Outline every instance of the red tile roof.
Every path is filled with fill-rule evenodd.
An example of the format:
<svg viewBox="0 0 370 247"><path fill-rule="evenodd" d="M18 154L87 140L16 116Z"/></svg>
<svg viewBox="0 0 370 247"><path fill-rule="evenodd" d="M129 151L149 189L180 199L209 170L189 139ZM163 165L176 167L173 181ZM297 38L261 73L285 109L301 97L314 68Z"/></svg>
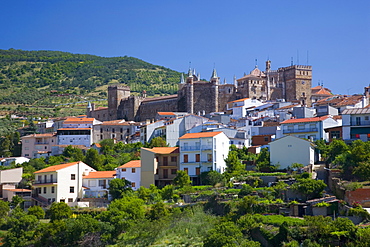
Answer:
<svg viewBox="0 0 370 247"><path fill-rule="evenodd" d="M123 165L118 167L119 168L140 168L141 166L141 160L133 160L131 161L130 161L127 163Z"/></svg>
<svg viewBox="0 0 370 247"><path fill-rule="evenodd" d="M4 190L16 192L32 192L32 190L24 189L2 189Z"/></svg>
<svg viewBox="0 0 370 247"><path fill-rule="evenodd" d="M177 147L155 147L151 149L147 148L141 148L149 151L150 151L157 154L164 154L179 153L179 148Z"/></svg>
<svg viewBox="0 0 370 247"><path fill-rule="evenodd" d="M56 133L46 133L42 134L33 134L21 137L24 138L29 138L34 137L38 138L43 137L51 137L56 136Z"/></svg>
<svg viewBox="0 0 370 247"><path fill-rule="evenodd" d="M79 118L73 117L75 118L67 118L64 122L64 124L77 123L93 123L95 119L96 118Z"/></svg>
<svg viewBox="0 0 370 247"><path fill-rule="evenodd" d="M53 172L59 170L75 165L79 163L79 162L83 163L81 161L75 162L70 163L57 165L51 166L48 167L38 171L34 172L35 173Z"/></svg>
<svg viewBox="0 0 370 247"><path fill-rule="evenodd" d="M88 178L90 179L93 178L114 178L116 174L116 171L98 171L94 172L91 172L87 175L82 177L85 179Z"/></svg>
<svg viewBox="0 0 370 247"><path fill-rule="evenodd" d="M158 115L177 115L175 113L171 112L157 112Z"/></svg>
<svg viewBox="0 0 370 247"><path fill-rule="evenodd" d="M321 117L306 118L290 119L289 119L282 122L280 123L283 124L298 123L311 122L315 122L322 121L330 117L328 116L325 116Z"/></svg>
<svg viewBox="0 0 370 247"><path fill-rule="evenodd" d="M330 96L333 94L331 93L325 89L323 88L321 89L317 92L313 94L327 95Z"/></svg>
<svg viewBox="0 0 370 247"><path fill-rule="evenodd" d="M61 129L57 129L60 130L91 130L91 128L59 128Z"/></svg>
<svg viewBox="0 0 370 247"><path fill-rule="evenodd" d="M224 133L222 132L202 132L198 133L188 133L179 138L180 139L185 139L200 138L213 137L221 133Z"/></svg>
<svg viewBox="0 0 370 247"><path fill-rule="evenodd" d="M228 105L230 103L241 102L246 100L250 98L242 98L244 99L240 99L228 102Z"/></svg>

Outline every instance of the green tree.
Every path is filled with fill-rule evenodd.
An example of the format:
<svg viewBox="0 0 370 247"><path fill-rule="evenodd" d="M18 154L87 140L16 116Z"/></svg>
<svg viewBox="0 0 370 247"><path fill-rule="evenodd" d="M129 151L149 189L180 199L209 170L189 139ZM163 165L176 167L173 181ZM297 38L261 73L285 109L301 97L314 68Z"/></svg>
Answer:
<svg viewBox="0 0 370 247"><path fill-rule="evenodd" d="M200 175L201 180L202 184L206 185L210 185L214 186L223 182L224 180L223 175L216 171L210 171L206 172L202 172Z"/></svg>
<svg viewBox="0 0 370 247"><path fill-rule="evenodd" d="M131 182L125 179L118 179L118 178L110 181L109 188L109 193L112 197L113 200L122 198L124 193L128 191L132 191L131 186Z"/></svg>
<svg viewBox="0 0 370 247"><path fill-rule="evenodd" d="M321 180L315 180L308 178L306 179L298 179L297 182L292 185L291 188L305 195L307 199L319 198L326 187L326 184Z"/></svg>
<svg viewBox="0 0 370 247"><path fill-rule="evenodd" d="M177 171L177 175L173 180L173 184L179 186L177 187L183 188L183 187L191 184L191 181L189 176L185 171L179 170Z"/></svg>
<svg viewBox="0 0 370 247"><path fill-rule="evenodd" d="M226 164L226 172L230 174L231 176L240 174L241 173L245 171L245 165L243 165L240 161L238 157L238 153L235 151L229 151L228 156L225 160Z"/></svg>
<svg viewBox="0 0 370 247"><path fill-rule="evenodd" d="M8 214L10 209L9 204L9 203L2 200L0 200L0 219L3 218L5 218Z"/></svg>
<svg viewBox="0 0 370 247"><path fill-rule="evenodd" d="M72 211L70 207L65 203L64 202L60 202L58 203L54 202L51 206L49 210L47 212L50 217L51 221L52 222L56 220L66 219L67 218L71 217L72 213Z"/></svg>
<svg viewBox="0 0 370 247"><path fill-rule="evenodd" d="M97 150L93 148L90 148L87 152L84 161L85 163L93 168L98 171L100 171L102 170L102 166L103 162L102 158L99 154Z"/></svg>
<svg viewBox="0 0 370 247"><path fill-rule="evenodd" d="M39 219L43 219L45 216L45 212L41 207L36 205L37 206L33 206L29 208L28 207L28 211L27 214L29 215L33 215L37 218Z"/></svg>
<svg viewBox="0 0 370 247"><path fill-rule="evenodd" d="M13 208L17 207L21 207L22 203L24 202L23 198L17 195L16 195L14 196L13 197L11 203L10 201L10 206L15 207Z"/></svg>
<svg viewBox="0 0 370 247"><path fill-rule="evenodd" d="M166 147L169 145L167 144L165 139L161 137L156 137L154 138L153 138L147 146L148 148L159 147Z"/></svg>
<svg viewBox="0 0 370 247"><path fill-rule="evenodd" d="M82 161L84 160L84 156L82 150L78 148L74 147L70 145L66 147L63 152L63 156L64 156L71 159L70 160L71 162L76 161Z"/></svg>
<svg viewBox="0 0 370 247"><path fill-rule="evenodd" d="M37 226L39 225L39 220L35 216L31 215L27 215L22 211L18 211L14 216L9 218L7 225L11 226L4 238L3 242L3 246L30 246L34 243Z"/></svg>
<svg viewBox="0 0 370 247"><path fill-rule="evenodd" d="M274 167L270 165L270 153L268 150L268 148L262 148L260 152L257 156L256 163L256 165L259 171L270 171L274 170Z"/></svg>

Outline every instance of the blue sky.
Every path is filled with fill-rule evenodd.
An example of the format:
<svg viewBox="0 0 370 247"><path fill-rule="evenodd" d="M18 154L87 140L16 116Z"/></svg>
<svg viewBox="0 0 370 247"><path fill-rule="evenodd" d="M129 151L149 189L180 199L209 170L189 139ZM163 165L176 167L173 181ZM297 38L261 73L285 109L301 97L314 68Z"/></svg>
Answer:
<svg viewBox="0 0 370 247"><path fill-rule="evenodd" d="M191 67L201 74L202 78L209 79L214 66L221 79L231 83L234 75L239 78L254 68L256 58L259 68L264 69L267 57L272 61L272 69L291 65L292 58L294 64L313 65L313 76L312 87L322 82L335 93L346 94L363 93L363 88L370 84L370 18L370 1L364 0L353 1L331 0L290 1L286 0L245 1L193 0L184 1L168 0L155 1L143 0L130 1L126 0L95 1L91 0L45 0L29 1L5 0L0 2L0 49L47 50L54 50L109 57L126 55L182 72L188 71L190 61Z"/></svg>

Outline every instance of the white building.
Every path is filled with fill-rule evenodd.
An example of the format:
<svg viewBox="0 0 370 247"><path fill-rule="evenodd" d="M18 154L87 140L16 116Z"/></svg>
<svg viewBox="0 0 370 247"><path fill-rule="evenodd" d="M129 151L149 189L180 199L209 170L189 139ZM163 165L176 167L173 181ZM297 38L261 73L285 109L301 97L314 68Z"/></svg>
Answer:
<svg viewBox="0 0 370 247"><path fill-rule="evenodd" d="M9 166L14 162L15 166L17 164L21 164L25 162L29 162L30 159L25 157L7 157L5 158L0 158L0 165L3 166Z"/></svg>
<svg viewBox="0 0 370 247"><path fill-rule="evenodd" d="M244 99L240 99L232 101L227 103L227 111L232 113L230 117L234 119L238 119L246 117L247 113L247 109L250 109L263 104L262 102L256 99L246 98L242 98Z"/></svg>
<svg viewBox="0 0 370 247"><path fill-rule="evenodd" d="M83 162L79 161L80 162L75 162L64 164L47 167L47 168L34 172L35 176L35 180L33 187L35 190L35 199L38 203L36 204L47 205L53 202L66 202L70 206L74 206L78 205L78 200L83 198L83 176L87 175L91 172L95 172L95 170Z"/></svg>
<svg viewBox="0 0 370 247"><path fill-rule="evenodd" d="M273 165L280 164L280 169L284 169L290 166L294 163L299 163L305 166L312 164L314 164L315 160L314 144L312 142L292 136L285 136L269 143L270 148L270 163Z"/></svg>
<svg viewBox="0 0 370 247"><path fill-rule="evenodd" d="M352 109L347 109L343 111L342 116L342 122L343 126L342 130L343 136L343 140L353 140L360 139L365 142L370 140L370 108L356 108Z"/></svg>
<svg viewBox="0 0 370 247"><path fill-rule="evenodd" d="M141 160L133 160L117 168L116 169L116 177L120 179L125 179L131 182L131 186L133 190L137 190L141 185Z"/></svg>
<svg viewBox="0 0 370 247"><path fill-rule="evenodd" d="M57 145L83 145L89 148L93 142L93 138L92 129L93 125L101 124L101 122L92 118L67 118L63 123L63 127L57 130Z"/></svg>
<svg viewBox="0 0 370 247"><path fill-rule="evenodd" d="M110 200L111 199L109 195L109 185L110 181L114 179L116 176L116 171L97 171L95 172L91 172L87 175L82 177L83 181L84 193L84 197L87 198L106 198Z"/></svg>
<svg viewBox="0 0 370 247"><path fill-rule="evenodd" d="M323 139L327 141L329 138L327 133L325 133L325 129L333 127L340 126L341 123L337 121L328 115L328 116L309 118L305 118L291 119L281 122L281 127L280 131L277 131L277 138L281 138L283 136L287 135L291 135L295 136L299 138L305 138L313 141Z"/></svg>
<svg viewBox="0 0 370 247"><path fill-rule="evenodd" d="M190 133L186 134L179 138L180 144L180 170L185 170L195 183L198 183L198 176L203 172L214 170L220 173L224 172L226 168L225 160L228 156L230 141L228 137L222 132L204 132L200 133Z"/></svg>

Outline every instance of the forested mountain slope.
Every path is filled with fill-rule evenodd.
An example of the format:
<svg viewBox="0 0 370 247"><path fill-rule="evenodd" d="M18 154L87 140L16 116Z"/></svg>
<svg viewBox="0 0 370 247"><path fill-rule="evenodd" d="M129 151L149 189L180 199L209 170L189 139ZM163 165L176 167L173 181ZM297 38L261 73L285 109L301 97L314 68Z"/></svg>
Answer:
<svg viewBox="0 0 370 247"><path fill-rule="evenodd" d="M92 96L96 99L100 98L102 99L106 98L107 89L107 85L122 83L131 87L131 91L139 93L143 90L147 91L148 96L172 94L176 92L178 83L180 79L180 73L161 66L157 66L132 57L102 57L91 55L78 54L56 51L27 51L11 49L7 50L0 50L0 104L20 104L37 107L53 107L59 104L69 102L77 102Z"/></svg>

